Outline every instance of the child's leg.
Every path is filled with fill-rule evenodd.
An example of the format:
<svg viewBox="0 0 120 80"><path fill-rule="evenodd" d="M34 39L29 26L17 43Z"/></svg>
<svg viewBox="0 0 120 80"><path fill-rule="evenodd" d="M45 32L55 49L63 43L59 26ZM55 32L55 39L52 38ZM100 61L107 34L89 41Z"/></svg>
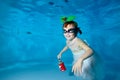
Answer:
<svg viewBox="0 0 120 80"><path fill-rule="evenodd" d="M96 80L94 75L89 73L86 73L81 75L82 79L83 80Z"/></svg>
<svg viewBox="0 0 120 80"><path fill-rule="evenodd" d="M84 65L82 69L82 75L81 73L82 80L96 80L94 71L93 66L88 65L90 66L86 66Z"/></svg>

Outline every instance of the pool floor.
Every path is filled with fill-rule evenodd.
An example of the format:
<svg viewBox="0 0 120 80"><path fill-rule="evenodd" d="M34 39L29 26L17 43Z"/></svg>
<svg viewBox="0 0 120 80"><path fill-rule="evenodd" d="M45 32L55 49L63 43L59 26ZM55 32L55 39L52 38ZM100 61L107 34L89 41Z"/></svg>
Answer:
<svg viewBox="0 0 120 80"><path fill-rule="evenodd" d="M22 64L17 64L16 67L12 68L11 66L11 68L7 68L2 70L0 70L0 80L79 80L73 75L69 75L70 69L70 67L69 66L65 66L67 67L67 70L63 72L60 71L58 67L58 65L46 64L29 65L25 66L26 65L22 66L19 66ZM105 73L106 73L104 79L102 80L120 80L120 72L119 72L120 70L116 68L110 67L107 67ZM111 71L110 69L111 68Z"/></svg>

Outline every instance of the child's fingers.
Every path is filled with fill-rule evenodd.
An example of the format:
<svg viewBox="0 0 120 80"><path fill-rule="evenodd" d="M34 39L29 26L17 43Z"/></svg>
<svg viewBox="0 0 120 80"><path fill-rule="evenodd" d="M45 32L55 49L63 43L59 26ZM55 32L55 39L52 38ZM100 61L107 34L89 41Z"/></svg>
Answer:
<svg viewBox="0 0 120 80"><path fill-rule="evenodd" d="M61 55L58 55L57 58L60 59L61 57Z"/></svg>
<svg viewBox="0 0 120 80"><path fill-rule="evenodd" d="M74 65L72 68L72 71L75 75L77 73L77 69Z"/></svg>
<svg viewBox="0 0 120 80"><path fill-rule="evenodd" d="M80 76L82 72L81 68L79 67L72 66L74 67L72 67L72 71L76 76Z"/></svg>
<svg viewBox="0 0 120 80"><path fill-rule="evenodd" d="M72 72L74 72L74 65L72 68Z"/></svg>
<svg viewBox="0 0 120 80"><path fill-rule="evenodd" d="M72 67L72 72L75 73L76 69L75 70L75 66Z"/></svg>

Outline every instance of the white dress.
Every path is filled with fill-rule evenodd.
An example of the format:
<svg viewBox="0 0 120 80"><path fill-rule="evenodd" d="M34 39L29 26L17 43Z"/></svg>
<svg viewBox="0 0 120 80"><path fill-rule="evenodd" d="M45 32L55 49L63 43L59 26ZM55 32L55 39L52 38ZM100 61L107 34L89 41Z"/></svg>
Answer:
<svg viewBox="0 0 120 80"><path fill-rule="evenodd" d="M81 72L80 76L82 79L83 80L96 80L94 78L94 74L95 76L93 69L94 71L94 64L95 62L93 54L92 56L91 56L83 61L82 70L82 74ZM67 42L67 46L70 48L73 54L73 65L79 58L79 57L85 53L85 50L80 47L76 47L78 43L75 41L79 39L76 37L72 42ZM76 75L77 75L77 74L76 73Z"/></svg>

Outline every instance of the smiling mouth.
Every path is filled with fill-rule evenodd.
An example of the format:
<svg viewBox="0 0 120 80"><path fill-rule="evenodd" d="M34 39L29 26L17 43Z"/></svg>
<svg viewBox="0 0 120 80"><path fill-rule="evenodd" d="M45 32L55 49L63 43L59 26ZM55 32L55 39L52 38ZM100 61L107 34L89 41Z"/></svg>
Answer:
<svg viewBox="0 0 120 80"><path fill-rule="evenodd" d="M71 36L69 35L65 36L69 38Z"/></svg>

